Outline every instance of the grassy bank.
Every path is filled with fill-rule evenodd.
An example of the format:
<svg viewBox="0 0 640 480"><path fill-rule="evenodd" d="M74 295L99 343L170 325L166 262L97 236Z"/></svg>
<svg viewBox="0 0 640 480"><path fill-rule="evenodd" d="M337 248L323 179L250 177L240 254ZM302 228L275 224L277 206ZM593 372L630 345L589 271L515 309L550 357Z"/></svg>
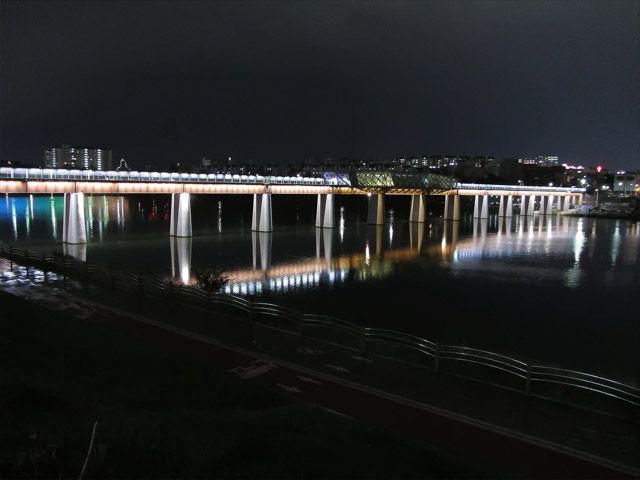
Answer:
<svg viewBox="0 0 640 480"><path fill-rule="evenodd" d="M0 387L0 477L5 478L79 478L96 421L97 427L92 451L84 478L429 478L469 476L451 460L430 449L322 411L215 370L215 366L148 341L141 342L98 321L82 321L43 309L23 300L0 292L1 317L0 356L2 381Z"/></svg>

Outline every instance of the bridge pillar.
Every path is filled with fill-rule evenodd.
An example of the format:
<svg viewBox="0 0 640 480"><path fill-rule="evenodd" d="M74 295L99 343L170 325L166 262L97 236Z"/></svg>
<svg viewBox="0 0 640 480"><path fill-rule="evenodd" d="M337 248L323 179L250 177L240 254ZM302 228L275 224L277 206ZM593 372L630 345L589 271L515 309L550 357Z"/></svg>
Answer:
<svg viewBox="0 0 640 480"><path fill-rule="evenodd" d="M551 215L553 212L553 207L554 197L553 195L550 195L542 197L543 201L542 203L541 201L541 212L543 212L545 216L546 215ZM544 205L544 210L543 208Z"/></svg>
<svg viewBox="0 0 640 480"><path fill-rule="evenodd" d="M558 209L559 211L563 211L568 209L568 205L566 201L567 196L558 196L557 205L558 205Z"/></svg>
<svg viewBox="0 0 640 480"><path fill-rule="evenodd" d="M368 224L383 225L385 220L385 208L384 194L377 194L369 196L368 215Z"/></svg>
<svg viewBox="0 0 640 480"><path fill-rule="evenodd" d="M270 193L265 193L263 194L254 194L253 202L252 231L267 232L273 232L272 216L271 195Z"/></svg>
<svg viewBox="0 0 640 480"><path fill-rule="evenodd" d="M426 195L422 194L416 195L411 195L411 203L410 216L409 221L412 222L424 223L426 215Z"/></svg>
<svg viewBox="0 0 640 480"><path fill-rule="evenodd" d="M84 193L64 193L63 235L62 242L72 244L86 244L86 231L84 205Z"/></svg>
<svg viewBox="0 0 640 480"><path fill-rule="evenodd" d="M445 195L444 220L460 221L460 195L454 194L455 195ZM453 196L453 200L449 197Z"/></svg>
<svg viewBox="0 0 640 480"><path fill-rule="evenodd" d="M489 195L475 195L474 211L473 218L488 218L488 201Z"/></svg>
<svg viewBox="0 0 640 480"><path fill-rule="evenodd" d="M335 228L334 198L334 194L318 194L316 221L315 226L319 228Z"/></svg>
<svg viewBox="0 0 640 480"><path fill-rule="evenodd" d="M504 214L505 217L512 218L513 216L513 195L508 195L507 198L507 203L506 208Z"/></svg>
<svg viewBox="0 0 640 480"><path fill-rule="evenodd" d="M172 195L170 227L170 236L183 237L192 237L192 228L190 202L190 193L174 193Z"/></svg>
<svg viewBox="0 0 640 480"><path fill-rule="evenodd" d="M521 215L528 216L533 216L535 209L535 195L522 195L521 208Z"/></svg>

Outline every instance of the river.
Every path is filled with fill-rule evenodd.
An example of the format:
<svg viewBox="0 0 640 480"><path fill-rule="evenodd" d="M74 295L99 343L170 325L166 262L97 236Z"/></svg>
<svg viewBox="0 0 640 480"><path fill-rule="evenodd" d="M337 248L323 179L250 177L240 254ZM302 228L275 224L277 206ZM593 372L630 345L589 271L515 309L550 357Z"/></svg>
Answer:
<svg viewBox="0 0 640 480"><path fill-rule="evenodd" d="M273 197L274 233L268 234L251 232L251 195L192 195L193 238L169 238L169 195L125 196L94 196L86 198L87 245L69 246L62 244L63 197L59 196L8 196L0 200L0 242L45 253L66 253L95 264L164 276L174 276L192 284L194 273L209 268L220 269L229 279L225 292L254 297L311 313L331 315L360 324L404 331L434 341L479 348L534 362L586 371L637 384L640 375L640 221L536 215L529 217L500 218L493 212L487 220L473 220L468 203L463 206L461 222L442 220L442 197L429 197L428 212L432 214L424 225L409 223L409 197L387 196L387 223L380 227L366 225L367 200L366 196L336 196L336 229L315 229L315 196L282 195Z"/></svg>

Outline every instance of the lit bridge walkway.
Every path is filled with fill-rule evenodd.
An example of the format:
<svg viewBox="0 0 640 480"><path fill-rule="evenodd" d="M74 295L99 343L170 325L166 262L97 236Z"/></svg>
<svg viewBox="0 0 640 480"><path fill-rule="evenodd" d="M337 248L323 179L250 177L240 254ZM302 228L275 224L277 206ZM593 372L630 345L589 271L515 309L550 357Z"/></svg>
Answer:
<svg viewBox="0 0 640 480"><path fill-rule="evenodd" d="M406 195L411 197L410 222L424 223L426 219L426 195L445 195L443 218L457 222L460 218L460 196L475 196L474 218L488 218L489 196L499 196L499 216L508 218L513 216L513 197L521 198L521 215L534 215L536 200L539 196L540 213L552 215L554 203L557 210L566 210L582 202L584 189L511 185L469 184L456 182L455 178L434 174L385 171L363 171L344 173L327 172L317 177L242 175L216 173L206 174L155 172L70 170L30 168L0 168L0 193L29 195L40 194L65 194L63 242L73 244L86 243L86 235L84 194L172 194L170 236L192 237L190 194L253 194L252 231L273 232L271 196L275 194L296 194L317 195L316 228L335 228L334 198L335 194L368 195L368 224L380 225L385 223L385 195Z"/></svg>

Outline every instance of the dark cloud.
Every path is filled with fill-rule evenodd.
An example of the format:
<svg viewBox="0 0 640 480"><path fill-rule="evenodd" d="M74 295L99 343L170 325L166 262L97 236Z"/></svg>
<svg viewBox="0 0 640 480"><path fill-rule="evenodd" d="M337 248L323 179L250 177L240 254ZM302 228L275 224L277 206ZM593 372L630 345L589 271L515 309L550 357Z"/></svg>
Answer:
<svg viewBox="0 0 640 480"><path fill-rule="evenodd" d="M202 155L285 162L324 157L380 158L403 154L449 153L509 156L556 154L569 163L605 164L613 168L639 168L640 92L640 3L636 1L580 2L523 1L327 2L221 2L50 2L2 2L1 99L1 157L39 163L43 148L63 143L106 146L140 166L146 163L197 162Z"/></svg>

